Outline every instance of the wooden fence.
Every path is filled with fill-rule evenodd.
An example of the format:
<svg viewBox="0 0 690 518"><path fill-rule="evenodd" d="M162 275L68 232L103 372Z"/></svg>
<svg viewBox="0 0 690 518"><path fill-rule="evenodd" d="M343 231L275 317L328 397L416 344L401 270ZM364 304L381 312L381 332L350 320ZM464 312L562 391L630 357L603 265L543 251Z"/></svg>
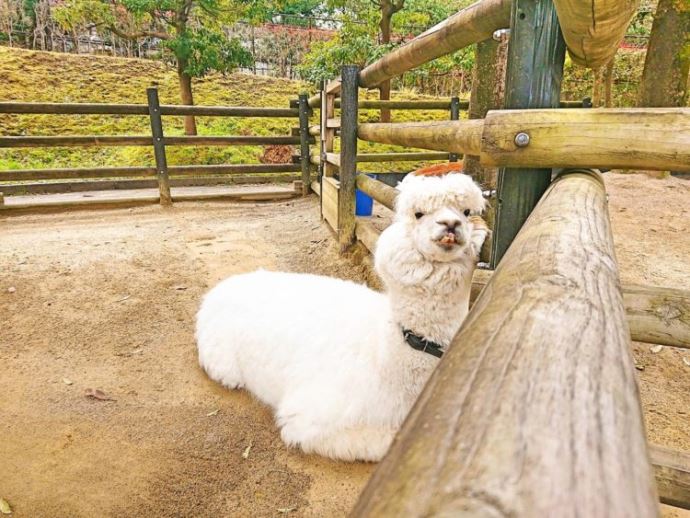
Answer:
<svg viewBox="0 0 690 518"><path fill-rule="evenodd" d="M690 509L690 454L647 445L630 349L630 339L690 347L690 292L660 288L619 285L603 180L592 168L675 169L690 164L690 109L583 110L561 105L559 97L565 47L554 5L550 0L481 0L361 70L351 65L343 68L341 77L329 82L307 104L321 109L321 124L309 132L321 138L320 177L311 186L320 196L323 216L337 234L342 251L358 240L372 251L379 233L370 224L355 217L354 192L357 188L392 209L397 191L381 182L358 173L357 164L367 158L357 152L357 139L479 157L480 164L500 167L491 266L501 266L481 283L482 291L462 328L358 502L352 516L514 516L583 515L658 516L658 500ZM490 38L494 31L510 26L506 110L490 111L483 119L383 124L358 124L358 110L383 108L414 109L416 102L359 100L358 92L443 55ZM608 55L617 48L618 42L593 32L598 57ZM683 316L670 322L661 306ZM449 109L450 103L434 101L434 109ZM336 137L341 138L340 153L333 152ZM562 253L570 249L587 253Z"/></svg>
<svg viewBox="0 0 690 518"><path fill-rule="evenodd" d="M156 166L41 169L0 171L1 191L11 193L36 190L55 184L11 184L6 182L25 182L51 180L66 180L60 185L67 188L79 187L83 182L70 184L69 180L108 179L103 182L84 182L92 188L104 187L133 188L150 185L154 177L159 190L158 201L165 206L173 202L170 188L172 175L179 184L207 184L218 179L218 175L229 175L247 180L246 175L269 175L274 181L280 173L301 173L301 185L309 186L311 179L310 146L315 140L309 134L309 117L311 113L306 95L301 95L292 108L159 105L157 88L148 88L147 93L148 104L97 104L0 102L0 113L10 114L103 115L149 115L151 134L132 136L0 136L0 148L14 148L94 146L149 146L153 148ZM300 126L294 129L292 135L274 136L164 136L163 116L187 116L296 118ZM240 145L298 145L301 153L289 164L233 164L168 166L165 150L170 146L235 146ZM120 198L118 203L126 203L131 200ZM152 179L143 183L135 178Z"/></svg>

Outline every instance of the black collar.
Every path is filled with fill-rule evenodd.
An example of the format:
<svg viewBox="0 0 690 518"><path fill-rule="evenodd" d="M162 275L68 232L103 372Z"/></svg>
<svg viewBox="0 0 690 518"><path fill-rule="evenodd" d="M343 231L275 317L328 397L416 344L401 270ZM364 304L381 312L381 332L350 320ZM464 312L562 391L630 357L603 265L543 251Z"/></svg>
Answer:
<svg viewBox="0 0 690 518"><path fill-rule="evenodd" d="M411 331L403 328L403 335L405 340L409 346L416 350L418 350L439 358L443 356L442 346L440 344L430 341L415 334Z"/></svg>

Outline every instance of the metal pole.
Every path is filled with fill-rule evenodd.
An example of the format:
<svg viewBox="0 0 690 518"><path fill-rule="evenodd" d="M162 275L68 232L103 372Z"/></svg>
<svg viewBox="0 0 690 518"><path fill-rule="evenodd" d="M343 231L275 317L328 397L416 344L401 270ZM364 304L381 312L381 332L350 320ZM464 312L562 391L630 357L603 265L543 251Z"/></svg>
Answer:
<svg viewBox="0 0 690 518"><path fill-rule="evenodd" d="M512 7L506 83L505 107L509 109L558 108L565 55L565 45L552 0L514 0ZM551 181L552 169L513 169L506 168L498 170L497 207L492 248L491 267L495 268ZM520 140L516 145L521 146L529 145L529 135Z"/></svg>
<svg viewBox="0 0 690 518"><path fill-rule="evenodd" d="M311 167L310 163L309 130L309 118L311 111L308 105L308 94L300 94L298 103L299 111L299 123L300 145L300 159L302 175L303 191L303 195L308 195L311 190L311 182L310 175Z"/></svg>
<svg viewBox="0 0 690 518"><path fill-rule="evenodd" d="M359 77L359 66L347 65L342 68L341 87L341 126L340 137L341 141L340 152L338 212L339 217L338 234L341 252L345 251L356 241L355 230L355 203L357 156L358 91Z"/></svg>
<svg viewBox="0 0 690 518"><path fill-rule="evenodd" d="M156 87L147 88L147 93L148 105L152 135L152 140L156 164L156 172L159 184L160 198L160 204L166 206L172 204L166 156L160 106L157 88Z"/></svg>

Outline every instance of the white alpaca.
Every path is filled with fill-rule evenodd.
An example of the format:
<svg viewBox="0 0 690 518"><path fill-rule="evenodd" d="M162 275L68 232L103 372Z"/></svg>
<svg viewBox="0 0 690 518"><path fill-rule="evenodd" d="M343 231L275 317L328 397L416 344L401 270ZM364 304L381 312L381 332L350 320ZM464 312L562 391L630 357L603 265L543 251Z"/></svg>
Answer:
<svg viewBox="0 0 690 518"><path fill-rule="evenodd" d="M196 334L200 363L210 377L229 388L245 388L274 409L284 442L334 459L380 461L430 375L468 313L471 280L478 254L488 231L479 218L471 218L486 206L480 190L467 175L449 174L443 177L409 176L399 185L395 222L380 235L375 255L375 267L386 285L387 295L348 281L313 275L259 271L227 278L207 294L198 313ZM427 353L419 349L432 342Z"/></svg>

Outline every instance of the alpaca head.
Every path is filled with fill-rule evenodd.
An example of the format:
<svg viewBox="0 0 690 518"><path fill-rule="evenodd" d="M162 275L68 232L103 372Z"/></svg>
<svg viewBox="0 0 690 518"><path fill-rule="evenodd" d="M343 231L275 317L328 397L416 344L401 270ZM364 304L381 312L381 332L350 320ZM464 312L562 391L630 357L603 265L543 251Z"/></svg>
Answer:
<svg viewBox="0 0 690 518"><path fill-rule="evenodd" d="M458 173L452 173L441 176L432 176L416 174L410 174L398 185L399 193L396 203L395 222L405 227L405 233L409 236L414 247L426 260L434 262L448 262L455 261L467 254L468 248L472 246L471 239L473 228L471 216L480 214L485 209L485 202L480 189L469 176Z"/></svg>

